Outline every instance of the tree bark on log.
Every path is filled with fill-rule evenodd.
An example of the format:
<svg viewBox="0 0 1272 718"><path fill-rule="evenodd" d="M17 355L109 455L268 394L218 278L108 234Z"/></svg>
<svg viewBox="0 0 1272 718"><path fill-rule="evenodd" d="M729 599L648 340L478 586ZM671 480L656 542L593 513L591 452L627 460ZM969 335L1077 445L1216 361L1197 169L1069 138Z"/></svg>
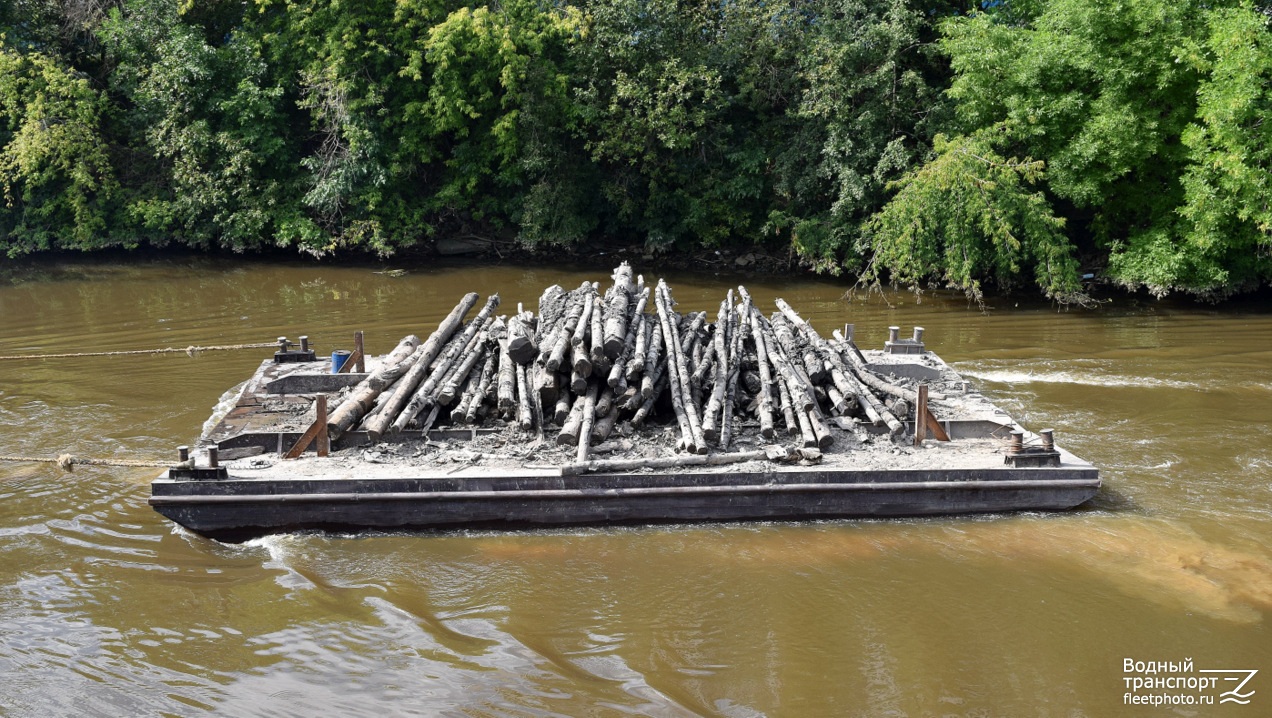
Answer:
<svg viewBox="0 0 1272 718"><path fill-rule="evenodd" d="M704 438L708 441L717 441L720 435L718 418L726 395L729 369L727 348L729 341L733 311L733 293L730 289L727 298L722 301L718 311L716 324L712 339L712 354L715 358L713 365L715 377L711 395L704 410L703 425Z"/></svg>
<svg viewBox="0 0 1272 718"><path fill-rule="evenodd" d="M499 343L499 356L497 394L497 406L502 410L512 409L516 402L516 379L515 364L510 355L507 338Z"/></svg>
<svg viewBox="0 0 1272 718"><path fill-rule="evenodd" d="M844 337L840 330L836 329L833 334L835 340L832 344L846 360L858 379L875 390L908 402L912 405L917 403L917 391L902 387L887 381L868 369L863 359Z"/></svg>
<svg viewBox="0 0 1272 718"><path fill-rule="evenodd" d="M662 352L663 336L660 317L648 317L646 321L648 336L648 351L645 357L645 363L644 376L641 383L641 393L648 400L654 393L654 388L661 371L660 367L665 367L665 362L659 361ZM655 297L655 307L658 303L656 295Z"/></svg>
<svg viewBox="0 0 1272 718"><path fill-rule="evenodd" d="M619 353L618 357L614 359L607 378L607 384L617 389L620 383L626 384L627 368L635 353L638 334L642 333L642 313L649 293L643 289L638 295L633 317L627 322L627 331L622 348Z"/></svg>
<svg viewBox="0 0 1272 718"><path fill-rule="evenodd" d="M570 392L561 392L554 405L554 413L553 417L554 423L563 427L569 415L571 407L571 396Z"/></svg>
<svg viewBox="0 0 1272 718"><path fill-rule="evenodd" d="M583 422L583 416L586 399L586 395L579 395L575 398L572 408L557 437L556 444L563 446L569 445L573 446L578 444L579 432Z"/></svg>
<svg viewBox="0 0 1272 718"><path fill-rule="evenodd" d="M483 360L491 331L490 326L494 321L488 320L488 326L480 331L465 349L460 359L452 369L448 377L439 390L437 396L437 402L443 406L449 406L459 393L463 383L479 361ZM503 333L502 325L499 333Z"/></svg>
<svg viewBox="0 0 1272 718"><path fill-rule="evenodd" d="M451 413L452 422L461 425L467 423L468 407L473 397L477 392L481 379L481 372L484 367L474 362L467 373L461 385L463 392ZM484 352L483 357L488 356L490 352Z"/></svg>
<svg viewBox="0 0 1272 718"><path fill-rule="evenodd" d="M377 442L428 372L430 365L462 324L463 318L478 301L479 296L475 291L465 295L461 300L441 322L425 343L411 356L409 370L396 384L394 391L383 404L377 407L374 415L366 418L365 427L371 442Z"/></svg>
<svg viewBox="0 0 1272 718"><path fill-rule="evenodd" d="M458 358L457 353L449 353L439 362L431 375L415 392L392 423L391 427L392 433L399 433L427 406L433 402L433 393L445 378L450 367ZM500 301L498 293L490 296L480 312L468 326L460 337L459 346L465 346L479 332L484 328L493 311L499 306Z"/></svg>
<svg viewBox="0 0 1272 718"><path fill-rule="evenodd" d="M571 347L571 339L583 313L587 300L591 295L591 284L584 281L579 288L570 293L570 299L562 320L558 322L550 340L546 343L540 342L540 355L548 369L555 373L565 359L566 351Z"/></svg>
<svg viewBox="0 0 1272 718"><path fill-rule="evenodd" d="M595 415L598 387L595 382L589 385L583 410L583 414L577 442L577 462L586 462L591 442L591 433L595 419Z"/></svg>
<svg viewBox="0 0 1272 718"><path fill-rule="evenodd" d="M586 341L590 327L592 313L594 309L594 296L589 290L589 295L585 297L583 310L570 338L570 353L571 359L570 364L577 373L585 377L591 375L591 360L587 350Z"/></svg>
<svg viewBox="0 0 1272 718"><path fill-rule="evenodd" d="M612 360L617 359L625 347L631 306L631 297L635 289L632 277L632 270L630 264L624 260L613 274L613 293L606 312L606 320L603 332L603 351L605 356Z"/></svg>
<svg viewBox="0 0 1272 718"><path fill-rule="evenodd" d="M589 338L589 356L592 369L590 373L602 376L608 373L610 361L606 354L604 346L604 325L606 317L607 305L599 296L594 295L593 308Z"/></svg>
<svg viewBox="0 0 1272 718"><path fill-rule="evenodd" d="M464 421L471 424L477 419L478 411L490 393L494 378L498 355L496 351L492 350L487 352L487 356L479 377L477 389L470 398Z"/></svg>
<svg viewBox="0 0 1272 718"><path fill-rule="evenodd" d="M584 394L588 385L587 376L578 369L576 363L576 367L572 372L569 385L570 391L576 394Z"/></svg>
<svg viewBox="0 0 1272 718"><path fill-rule="evenodd" d="M519 364L527 364L537 357L539 348L535 341L533 331L527 326L528 322L523 315L515 315L509 319L507 324L508 342L508 352L512 359Z"/></svg>
<svg viewBox="0 0 1272 718"><path fill-rule="evenodd" d="M894 435L904 432L904 426L887 408L883 406L866 385L858 380L841 353L821 336L782 299L778 298L775 303L782 312L799 330L812 345L817 348L820 354L831 362L834 369L832 374L838 386L842 376L850 388L846 393L852 393L857 396L869 418L876 424L885 423Z"/></svg>
<svg viewBox="0 0 1272 718"><path fill-rule="evenodd" d="M328 433L330 440L334 441L355 424L372 408L376 399L384 390L408 371L409 367L406 363L409 357L413 355L420 342L418 336L410 335L401 341L395 349L386 356L379 368L358 384L346 399L328 418Z"/></svg>
<svg viewBox="0 0 1272 718"><path fill-rule="evenodd" d="M669 382L673 403L673 410L677 411L679 420L683 420L682 435L686 448L693 453L704 453L709 449L702 434L697 412L692 402L687 372L683 356L680 351L682 345L677 326L671 317L672 300L665 281L660 279L656 291L656 299L663 332L664 343L669 347L667 359Z"/></svg>
<svg viewBox="0 0 1272 718"><path fill-rule="evenodd" d="M638 312L632 320L636 326L636 342L632 355L628 361L626 374L629 384L639 378L646 368L645 363L650 335L650 323L647 319L647 315Z"/></svg>
<svg viewBox="0 0 1272 718"><path fill-rule="evenodd" d="M724 400L721 411L719 447L723 450L727 451L732 439L734 417L737 395L737 383L741 372L743 337L742 325L738 318L738 309L733 309L729 318L730 336L730 345L728 353L728 372ZM732 303L732 289L727 299Z"/></svg>
<svg viewBox="0 0 1272 718"><path fill-rule="evenodd" d="M762 436L767 439L772 439L775 434L772 412L773 412L771 391L774 381L772 375L762 328L756 321L757 311L747 290L743 287L738 288L744 304L744 314L751 328L751 334L756 351L758 370L761 385L757 394L758 400L758 410Z"/></svg>
<svg viewBox="0 0 1272 718"><path fill-rule="evenodd" d="M598 412L599 416L596 419L591 434L591 442L593 446L600 444L606 440L610 435L617 421L620 411L616 402L611 402L611 406L607 412Z"/></svg>
<svg viewBox="0 0 1272 718"><path fill-rule="evenodd" d="M656 378L654 386L649 397L644 399L639 408L633 416L630 422L635 428L640 428L652 410L657 397L665 390L668 384L667 376L664 374Z"/></svg>
<svg viewBox="0 0 1272 718"><path fill-rule="evenodd" d="M516 368L518 396L518 412L517 417L519 428L524 431L529 431L534 428L534 416L532 411L529 384L525 365L517 364Z"/></svg>
<svg viewBox="0 0 1272 718"><path fill-rule="evenodd" d="M653 458L596 460L563 465L561 469L562 476L577 475L585 473L616 471L632 471L642 469L657 469L693 466L704 466L725 465L750 461L767 459L767 451L750 451L748 452L724 453Z"/></svg>
<svg viewBox="0 0 1272 718"><path fill-rule="evenodd" d="M545 365L535 364L537 376L537 389L541 405L547 406L555 403L563 386L568 393L568 377L562 378L556 371L550 370Z"/></svg>

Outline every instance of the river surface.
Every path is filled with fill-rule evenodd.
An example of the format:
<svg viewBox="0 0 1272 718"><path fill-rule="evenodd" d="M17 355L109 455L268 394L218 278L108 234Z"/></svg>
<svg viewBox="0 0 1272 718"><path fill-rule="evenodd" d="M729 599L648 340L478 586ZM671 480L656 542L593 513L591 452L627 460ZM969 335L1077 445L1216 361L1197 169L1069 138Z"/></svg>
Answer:
<svg viewBox="0 0 1272 718"><path fill-rule="evenodd" d="M844 284L829 279L746 279L761 307L783 295L823 332L852 321L862 347L881 347L890 324L927 327L926 342L1029 428L1055 427L1058 442L1100 467L1106 487L1090 505L1072 513L909 520L770 523L431 535L285 535L230 546L178 529L146 505L153 469L79 468L71 475L47 464L0 463L0 716L314 716L468 715L965 716L1272 715L1272 308L1262 304L1216 307L1120 299L1094 313L992 300L984 313L955 296L843 298ZM308 334L321 352L348 347L353 330L365 329L369 351L382 354L408 333L427 334L464 292L498 290L509 312L555 282L569 288L605 272L510 267L413 269L398 277L375 268L169 259L111 263L76 260L7 265L0 279L0 355L244 343ZM222 393L250 375L267 350L0 363L0 455L168 458L178 444L193 442ZM1126 661L1192 662L1189 678L1204 670L1260 670L1241 690L1250 705L1130 706L1126 679L1172 676L1124 671ZM682 309L711 309L740 278L711 272L667 274ZM1142 689L1133 693L1216 697L1234 682L1210 690Z"/></svg>

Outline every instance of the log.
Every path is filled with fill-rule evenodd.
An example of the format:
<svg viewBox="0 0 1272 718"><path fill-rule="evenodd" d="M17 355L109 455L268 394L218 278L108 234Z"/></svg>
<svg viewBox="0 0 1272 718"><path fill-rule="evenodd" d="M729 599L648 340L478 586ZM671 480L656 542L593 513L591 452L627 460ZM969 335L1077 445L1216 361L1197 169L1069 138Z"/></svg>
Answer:
<svg viewBox="0 0 1272 718"><path fill-rule="evenodd" d="M646 370L645 359L648 352L648 346L651 326L645 314L637 313L632 320L636 327L636 341L632 356L627 363L627 378L629 382L635 381Z"/></svg>
<svg viewBox="0 0 1272 718"><path fill-rule="evenodd" d="M571 347L570 351L571 359L570 364L575 372L585 377L591 376L592 364L586 341L589 334L592 314L595 308L595 297L589 294L585 299L583 312L578 321L570 339Z"/></svg>
<svg viewBox="0 0 1272 718"><path fill-rule="evenodd" d="M402 340L394 350L387 355L379 367L357 385L351 393L328 418L328 434L332 441L336 440L346 431L353 426L370 410L378 396L389 386L409 370L408 359L419 348L420 340L416 335L410 335Z"/></svg>
<svg viewBox="0 0 1272 718"><path fill-rule="evenodd" d="M560 393L554 405L553 423L563 427L569 415L571 407L571 393L567 391Z"/></svg>
<svg viewBox="0 0 1272 718"><path fill-rule="evenodd" d="M520 430L528 431L534 428L534 417L531 404L529 384L525 365L516 364L518 403L517 419Z"/></svg>
<svg viewBox="0 0 1272 718"><path fill-rule="evenodd" d="M669 347L667 359L669 379L669 386L673 403L673 409L679 412L678 421L683 418L685 425L682 429L682 438L687 449L693 453L705 453L708 449L702 433L697 411L692 402L688 376L682 351L682 341L678 334L678 328L675 322L671 320L671 307L673 303L670 296L670 292L664 280L660 279L656 291L656 299L661 299L657 304L663 332L664 343Z"/></svg>
<svg viewBox="0 0 1272 718"><path fill-rule="evenodd" d="M589 383L587 380L588 377L579 370L576 364L576 367L571 374L569 386L570 391L576 394L584 394ZM590 362L587 366L590 368Z"/></svg>
<svg viewBox="0 0 1272 718"><path fill-rule="evenodd" d="M449 369L459 358L456 353L449 353L441 360L427 380L422 383L392 422L391 431L395 433L401 432L424 408L433 403L433 394L445 379ZM458 344L465 347L473 337L483 329L494 310L499 306L500 301L498 293L489 297L482 309L461 335Z"/></svg>
<svg viewBox="0 0 1272 718"><path fill-rule="evenodd" d="M536 327L535 336L536 343L541 345L546 338L546 334L556 327L566 311L570 294L559 285L552 285L543 292L538 302L538 323ZM540 359L547 359L541 354Z"/></svg>
<svg viewBox="0 0 1272 718"><path fill-rule="evenodd" d="M645 289L638 293L634 315L628 323L628 330L624 339L624 343L618 357L614 359L606 382L612 387L617 388L620 383L626 383L628 365L635 354L637 341L637 335L643 333L643 309L647 300L648 293ZM643 360L636 364L643 364Z"/></svg>
<svg viewBox="0 0 1272 718"><path fill-rule="evenodd" d="M644 399L640 407L633 416L631 420L632 427L640 428L651 411L654 405L656 398L666 389L668 382L666 374L658 377L649 397Z"/></svg>
<svg viewBox="0 0 1272 718"><path fill-rule="evenodd" d="M451 412L451 418L454 423L461 424L467 423L468 409L469 404L476 393L481 380L481 372L484 367L474 362L466 376L462 385L464 389L459 401ZM483 351L483 358L492 353Z"/></svg>
<svg viewBox="0 0 1272 718"><path fill-rule="evenodd" d="M632 277L632 270L628 262L623 261L613 274L612 295L608 304L603 332L603 353L611 360L617 359L626 345L626 341L632 294L635 290Z"/></svg>
<svg viewBox="0 0 1272 718"><path fill-rule="evenodd" d="M917 404L917 393L913 390L891 383L868 369L864 359L852 344L844 336L837 328L832 332L836 341L832 344L847 361L849 366L858 379L875 390L911 404Z"/></svg>
<svg viewBox="0 0 1272 718"><path fill-rule="evenodd" d="M886 424L894 436L904 431L904 425L885 407L878 400L865 384L858 380L841 353L823 338L782 299L778 298L775 303L782 312L797 328L810 344L817 348L822 357L829 360L833 365L832 377L841 390L846 394L851 393L856 395L867 415L876 424Z"/></svg>
<svg viewBox="0 0 1272 718"><path fill-rule="evenodd" d="M575 398L573 406L556 439L557 444L563 446L568 445L572 446L577 445L580 429L582 425L584 409L586 402L586 396L580 395Z"/></svg>
<svg viewBox="0 0 1272 718"><path fill-rule="evenodd" d="M665 362L660 361L660 356L662 352L663 336L661 328L661 319L657 317L651 317L646 320L646 324L649 338L648 345L648 351L645 355L645 363L644 376L641 383L641 393L648 399L653 395L654 387L658 378L661 367L665 366Z"/></svg>
<svg viewBox="0 0 1272 718"><path fill-rule="evenodd" d="M541 405L549 405L554 404L563 386L568 392L568 377L561 377L557 372L550 370L544 365L536 364L538 377L536 382L538 394Z"/></svg>
<svg viewBox="0 0 1272 718"><path fill-rule="evenodd" d="M815 437L816 446L822 450L826 450L830 448L833 443L834 439L825 423L823 416L820 410L816 407L806 413Z"/></svg>
<svg viewBox="0 0 1272 718"><path fill-rule="evenodd" d="M564 465L560 468L562 475L578 475L584 473L618 471L633 471L643 469L657 469L707 465L709 466L733 464L756 460L766 460L769 456L765 450L744 452L697 455L684 455L669 457L629 459L617 459L595 460Z"/></svg>
<svg viewBox="0 0 1272 718"><path fill-rule="evenodd" d="M758 392L758 411L762 436L767 439L772 439L775 435L773 422L771 388L774 382L772 375L762 329L756 322L757 311L747 290L740 286L738 291L744 302L744 314L750 326L753 341L756 351L760 388Z"/></svg>
<svg viewBox="0 0 1272 718"><path fill-rule="evenodd" d="M605 413L598 412L599 416L596 419L591 432L591 444L594 446L603 442L610 436L617 421L620 411L616 403L612 403L610 410Z"/></svg>
<svg viewBox="0 0 1272 718"><path fill-rule="evenodd" d="M593 366L593 373L602 376L609 372L610 360L606 354L604 346L604 328L606 305L599 296L594 296L589 339L590 343L590 361Z"/></svg>
<svg viewBox="0 0 1272 718"><path fill-rule="evenodd" d="M595 419L595 415L598 387L595 382L589 385L585 400L581 425L579 431L577 443L577 462L586 462L591 442L591 433Z"/></svg>
<svg viewBox="0 0 1272 718"><path fill-rule="evenodd" d="M506 336L499 344L497 399L498 409L505 410L511 409L516 403L516 365L511 358Z"/></svg>
<svg viewBox="0 0 1272 718"><path fill-rule="evenodd" d="M771 322L772 330L777 340L792 363L799 362L802 366L803 372L810 382L810 386L822 383L827 379L824 363L813 348L806 342L801 342L797 336L795 327L791 323L789 319L779 312L773 317Z"/></svg>
<svg viewBox="0 0 1272 718"><path fill-rule="evenodd" d="M724 399L721 410L719 446L723 450L727 450L731 442L733 426L733 416L736 403L738 378L741 372L741 360L743 336L742 328L738 320L737 310L731 310L729 318L729 335L730 344L727 363L728 369ZM732 304L732 289L728 296L728 301Z"/></svg>
<svg viewBox="0 0 1272 718"><path fill-rule="evenodd" d="M598 395L595 410L595 415L602 416L608 414L613 407L615 402L615 393L611 388L605 387Z"/></svg>
<svg viewBox="0 0 1272 718"><path fill-rule="evenodd" d="M484 360L491 331L489 325L477 335L465 350L463 355L452 370L449 376L440 389L437 396L437 402L443 406L449 406L459 394L461 388L471 372ZM502 325L499 332L503 333Z"/></svg>
<svg viewBox="0 0 1272 718"><path fill-rule="evenodd" d="M479 376L478 385L469 401L465 417L465 423L473 423L477 418L478 411L489 395L494 382L495 368L498 358L498 353L492 350L487 352L486 359Z"/></svg>
<svg viewBox="0 0 1272 718"><path fill-rule="evenodd" d="M727 298L722 301L718 310L716 324L712 339L712 356L717 359L712 362L715 378L711 395L704 410L703 421L703 430L704 438L709 441L719 441L719 415L726 395L728 375L728 357L727 348L730 329L730 320L733 315L733 293L730 289Z"/></svg>
<svg viewBox="0 0 1272 718"><path fill-rule="evenodd" d="M551 339L547 342L540 342L540 358L544 360L545 366L554 373L565 359L566 350L571 346L571 338L582 317L585 306L586 300L591 297L591 284L584 281L579 288L570 293L571 297L567 308L562 319L557 323Z"/></svg>
<svg viewBox="0 0 1272 718"><path fill-rule="evenodd" d="M436 329L410 359L411 365L406 374L396 382L395 389L385 402L364 423L371 443L377 442L426 375L430 366L463 322L463 318L478 301L479 295L474 292L465 295L461 300L439 324Z"/></svg>
<svg viewBox="0 0 1272 718"><path fill-rule="evenodd" d="M494 318L488 316L483 320L480 314L465 332L464 337L468 338L467 343L455 346L453 356L444 357L442 362L430 377L416 390L416 395L425 394L426 404L437 403L446 406L454 399L454 390L445 395L446 401L441 401L443 393L463 379L470 367L465 368L479 352L482 344L488 336L488 329ZM477 328L477 333L469 337L468 329Z"/></svg>
<svg viewBox="0 0 1272 718"><path fill-rule="evenodd" d="M519 364L528 364L539 354L539 348L535 340L534 333L527 325L527 321L522 315L515 315L509 319L507 324L508 342L508 352L512 359Z"/></svg>

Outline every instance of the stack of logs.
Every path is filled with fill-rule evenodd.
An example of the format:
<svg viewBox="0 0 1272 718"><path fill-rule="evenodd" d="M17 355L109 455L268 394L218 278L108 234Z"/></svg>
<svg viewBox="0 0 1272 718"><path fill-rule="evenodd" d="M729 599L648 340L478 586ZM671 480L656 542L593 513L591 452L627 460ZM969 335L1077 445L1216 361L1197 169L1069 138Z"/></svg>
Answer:
<svg viewBox="0 0 1272 718"><path fill-rule="evenodd" d="M495 317L499 295L490 296L472 321L463 321L480 299L476 293L466 295L425 342L408 335L327 419L332 439L359 425L373 442L407 429L428 430L442 417L456 424L476 424L498 417L516 421L522 430L542 433L551 425L559 426L557 444L577 446L578 462L586 461L590 447L608 438L624 421L637 430L669 405L680 432L679 449L696 454L728 450L740 422L756 420L765 439L775 438L778 422L805 447L827 448L833 441L827 426L831 416L857 416L898 433L917 393L872 373L850 338L837 331L826 340L781 298L776 300L777 311L766 318L743 286L728 292L711 322L706 312L677 313L670 289L662 279L652 289L623 262L602 296L598 284L585 282L571 292L555 285L542 293L537 315L518 306L516 315Z"/></svg>

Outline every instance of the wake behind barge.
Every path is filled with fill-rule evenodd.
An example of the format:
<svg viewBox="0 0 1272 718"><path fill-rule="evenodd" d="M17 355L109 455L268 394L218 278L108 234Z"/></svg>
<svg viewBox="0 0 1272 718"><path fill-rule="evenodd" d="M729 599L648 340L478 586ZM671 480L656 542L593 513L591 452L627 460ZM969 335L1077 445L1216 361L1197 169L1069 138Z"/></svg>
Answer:
<svg viewBox="0 0 1272 718"><path fill-rule="evenodd" d="M659 316L635 311L643 303L631 298L625 339L644 332L644 339L619 347L609 368L654 353L654 332L664 331L661 378L656 360L611 386L597 369L585 376L579 364L551 366L551 344L565 322L573 333L584 320L541 300L541 316L518 312L525 325L508 333L507 323L480 316L447 332L444 325L425 343L405 341L390 355L351 359L365 371L332 372L333 360L285 345L222 403L228 408L189 458L153 481L150 503L158 512L194 532L230 541L292 530L400 530L859 517L888 517L1069 509L1091 499L1101 486L1097 468L1055 445L1051 431L1027 432L922 344L922 330L902 341L895 327L883 350L861 351L843 334L823 343L811 328L789 332L777 314L767 321L747 299L740 305L723 306L715 324L659 306ZM498 378L514 332L549 351L523 352L508 388ZM725 359L703 369L707 342ZM641 371L650 371L649 395L642 393ZM415 410L396 431L392 422Z"/></svg>

